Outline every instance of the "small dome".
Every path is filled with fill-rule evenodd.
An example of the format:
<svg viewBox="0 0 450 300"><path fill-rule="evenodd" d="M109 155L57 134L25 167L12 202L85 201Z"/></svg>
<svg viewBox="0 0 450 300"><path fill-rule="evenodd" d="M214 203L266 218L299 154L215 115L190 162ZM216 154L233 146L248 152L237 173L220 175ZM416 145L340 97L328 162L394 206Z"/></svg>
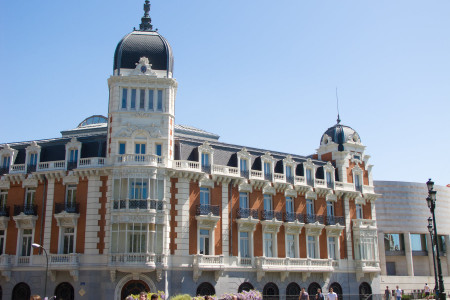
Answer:
<svg viewBox="0 0 450 300"><path fill-rule="evenodd" d="M105 124L109 121L108 120L105 116L99 115L94 115L92 116L91 116L82 121L77 127L77 128L86 127L92 125L101 124Z"/></svg>
<svg viewBox="0 0 450 300"><path fill-rule="evenodd" d="M325 145L332 142L339 144L338 148L339 152L344 150L343 143L354 143L361 144L361 140L359 134L355 130L348 126L343 125L338 122L337 124L327 129L325 133L322 136L320 143L321 145Z"/></svg>
<svg viewBox="0 0 450 300"><path fill-rule="evenodd" d="M117 74L120 74L120 69L135 69L142 56L148 58L153 70L160 70L167 71L168 78L173 72L173 59L172 50L167 40L156 31L153 28L149 14L150 8L150 4L148 0L146 0L144 6L144 15L141 19L141 23L138 30L135 30L125 36L117 45L114 56L114 64L113 69L114 71L118 70Z"/></svg>

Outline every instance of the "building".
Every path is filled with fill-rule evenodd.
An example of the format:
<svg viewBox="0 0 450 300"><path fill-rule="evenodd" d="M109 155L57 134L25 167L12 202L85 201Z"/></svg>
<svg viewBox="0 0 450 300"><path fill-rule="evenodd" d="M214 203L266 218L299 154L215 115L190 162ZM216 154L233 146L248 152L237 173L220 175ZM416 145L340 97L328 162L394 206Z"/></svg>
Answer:
<svg viewBox="0 0 450 300"><path fill-rule="evenodd" d="M428 191L425 183L396 182L388 181L374 181L375 192L382 195L376 203L380 260L381 274L381 290L387 285L393 288L397 285L409 292L423 288L425 282L434 289L435 283L431 238L427 228L427 220L431 215L425 200L428 195ZM438 242L441 259L442 272L447 290L450 285L450 256L448 252L450 229L450 222L448 218L450 211L450 188L436 185L437 197L436 220L439 238Z"/></svg>
<svg viewBox="0 0 450 300"><path fill-rule="evenodd" d="M380 292L377 224L374 201L380 196L374 191L371 166L358 132L338 122L326 130L315 155L305 156L221 143L218 135L194 128L175 124L175 102L177 82L173 76L173 55L168 41L152 28L149 1L145 1L145 13L139 28L125 36L118 44L114 56L114 71L108 82L110 94L107 117L93 116L84 120L75 129L62 131L59 138L1 145L0 212L0 282L3 298L28 299L30 293L44 294L44 289L59 299L123 299L127 295L141 290L164 291L168 294L220 294L256 288L271 298L297 298L302 286L312 294L319 288L333 287L338 294L376 294ZM32 248L32 242L41 245L46 252Z"/></svg>

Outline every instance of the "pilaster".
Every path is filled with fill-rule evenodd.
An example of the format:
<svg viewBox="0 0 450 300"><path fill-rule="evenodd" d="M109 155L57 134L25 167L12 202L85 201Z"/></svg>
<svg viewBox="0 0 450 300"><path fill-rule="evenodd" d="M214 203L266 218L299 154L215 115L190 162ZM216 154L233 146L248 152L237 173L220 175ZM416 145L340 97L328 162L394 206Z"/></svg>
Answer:
<svg viewBox="0 0 450 300"><path fill-rule="evenodd" d="M44 238L43 247L46 249L50 249L51 231L53 217L52 216L53 212L54 198L55 178L50 178L52 179L48 179L47 186L47 193L46 197L47 197L45 212L44 229Z"/></svg>
<svg viewBox="0 0 450 300"><path fill-rule="evenodd" d="M100 189L101 185L100 177L96 176L89 176L88 179L87 204L86 213L86 219L85 242L85 254L99 254L99 250L97 247L99 242L99 238L98 234L100 230L99 222L101 218L99 212L101 205L99 202L101 195Z"/></svg>
<svg viewBox="0 0 450 300"><path fill-rule="evenodd" d="M382 232L378 232L378 243L379 243L378 247L379 251L379 255L381 271L381 275L387 275L386 262L385 250L384 239L384 233Z"/></svg>
<svg viewBox="0 0 450 300"><path fill-rule="evenodd" d="M190 179L183 178L179 178L176 184L176 188L179 190L175 196L177 203L175 208L178 212L178 216L176 216L177 226L174 231L177 233L177 238L175 238L175 244L177 245L177 249L175 251L175 255L188 256L189 254L189 183Z"/></svg>
<svg viewBox="0 0 450 300"><path fill-rule="evenodd" d="M347 254L347 258L349 261L353 261L353 253L352 249L353 247L352 242L352 238L350 212L349 201L347 197L344 197L344 215L348 217L345 218L346 225L345 226L345 230Z"/></svg>
<svg viewBox="0 0 450 300"><path fill-rule="evenodd" d="M227 257L229 254L229 222L228 218L229 212L229 204L228 200L229 194L228 190L230 185L223 182L222 185L222 219L221 217L222 225L222 252L223 256Z"/></svg>
<svg viewBox="0 0 450 300"><path fill-rule="evenodd" d="M414 276L414 271L413 260L411 242L410 237L410 233L408 232L404 232L405 253L407 269L408 276Z"/></svg>
<svg viewBox="0 0 450 300"><path fill-rule="evenodd" d="M170 177L166 177L165 180L165 197L164 197L166 209L164 210L166 215L165 216L165 220L163 238L163 253L168 255L170 252L170 234L171 230L175 230L175 228L171 228L170 226L171 218L170 212L172 207L170 202L171 196L171 182Z"/></svg>

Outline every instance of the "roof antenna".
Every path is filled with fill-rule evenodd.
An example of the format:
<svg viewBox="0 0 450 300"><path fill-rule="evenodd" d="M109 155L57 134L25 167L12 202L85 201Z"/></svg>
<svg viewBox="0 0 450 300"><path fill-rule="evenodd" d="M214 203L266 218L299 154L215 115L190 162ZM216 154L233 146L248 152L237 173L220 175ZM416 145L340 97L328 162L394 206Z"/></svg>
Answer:
<svg viewBox="0 0 450 300"><path fill-rule="evenodd" d="M337 114L338 112L337 119L337 124L340 124L341 121L339 113L339 102L337 90L337 86L336 88L336 92L337 108Z"/></svg>
<svg viewBox="0 0 450 300"><path fill-rule="evenodd" d="M144 9L144 15L141 19L140 30L143 31L151 31L153 27L151 23L151 19L149 15L150 9L150 2L149 0L145 0Z"/></svg>

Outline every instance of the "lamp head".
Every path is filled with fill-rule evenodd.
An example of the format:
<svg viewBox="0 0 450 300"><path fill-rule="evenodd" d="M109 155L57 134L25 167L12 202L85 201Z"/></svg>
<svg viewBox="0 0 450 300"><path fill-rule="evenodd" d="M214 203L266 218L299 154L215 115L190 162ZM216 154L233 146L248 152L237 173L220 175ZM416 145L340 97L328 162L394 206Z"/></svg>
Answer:
<svg viewBox="0 0 450 300"><path fill-rule="evenodd" d="M431 209L432 205L432 201L430 197L427 197L426 199L428 207Z"/></svg>
<svg viewBox="0 0 450 300"><path fill-rule="evenodd" d="M427 182L426 184L429 192L433 190L434 186L434 182L430 180L432 179L430 178Z"/></svg>
<svg viewBox="0 0 450 300"><path fill-rule="evenodd" d="M430 197L432 202L435 203L436 199L436 194L437 192L432 190L432 191L429 192L429 197Z"/></svg>
<svg viewBox="0 0 450 300"><path fill-rule="evenodd" d="M427 227L429 232L432 233L433 230L432 219L430 216L428 219L428 223Z"/></svg>
<svg viewBox="0 0 450 300"><path fill-rule="evenodd" d="M32 247L35 248L41 248L42 246L41 245L36 243L32 243Z"/></svg>

